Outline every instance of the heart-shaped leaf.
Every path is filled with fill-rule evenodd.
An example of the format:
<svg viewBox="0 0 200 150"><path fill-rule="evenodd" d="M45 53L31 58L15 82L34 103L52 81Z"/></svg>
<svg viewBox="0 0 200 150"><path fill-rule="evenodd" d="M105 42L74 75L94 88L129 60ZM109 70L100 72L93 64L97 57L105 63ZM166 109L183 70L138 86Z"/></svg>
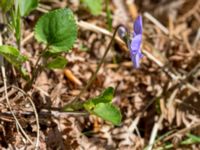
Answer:
<svg viewBox="0 0 200 150"><path fill-rule="evenodd" d="M63 57L59 56L53 59L49 62L48 61L47 67L50 69L60 69L64 68L67 63L67 60Z"/></svg>
<svg viewBox="0 0 200 150"><path fill-rule="evenodd" d="M73 13L72 12L70 9L58 9L56 10L55 10L43 15L39 20L36 25L35 30L35 35L36 39L40 42L42 42L48 45L50 52L54 53L63 52L68 52L72 47L77 37L77 28Z"/></svg>
<svg viewBox="0 0 200 150"><path fill-rule="evenodd" d="M32 11L37 8L38 4L38 0L19 0L19 4L20 14L22 17L27 16L28 16L28 14Z"/></svg>
<svg viewBox="0 0 200 150"><path fill-rule="evenodd" d="M112 104L110 103L100 103L96 105L92 112L96 115L107 121L109 121L113 123L115 125L120 125L122 117L120 112L118 108Z"/></svg>
<svg viewBox="0 0 200 150"><path fill-rule="evenodd" d="M21 55L17 49L11 46L5 45L1 46L0 47L0 55L1 55L8 61L13 65L18 68L21 68L19 67L23 64L22 63L26 61L27 59L25 56Z"/></svg>

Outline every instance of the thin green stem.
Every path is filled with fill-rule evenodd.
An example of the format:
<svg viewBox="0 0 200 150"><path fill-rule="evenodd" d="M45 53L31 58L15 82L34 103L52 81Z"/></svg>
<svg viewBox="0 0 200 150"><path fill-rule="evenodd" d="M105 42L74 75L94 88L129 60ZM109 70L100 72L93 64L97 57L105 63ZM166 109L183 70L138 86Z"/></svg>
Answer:
<svg viewBox="0 0 200 150"><path fill-rule="evenodd" d="M109 0L106 0L106 15L108 27L109 31L112 31L112 24L111 11L109 7Z"/></svg>
<svg viewBox="0 0 200 150"><path fill-rule="evenodd" d="M17 36L16 34L17 47L20 52L21 52L21 33L19 33L19 37L17 37ZM21 26L21 24L19 25ZM21 32L20 30L19 32ZM20 27L20 28L21 28L22 27Z"/></svg>
<svg viewBox="0 0 200 150"><path fill-rule="evenodd" d="M18 4L16 4L15 13L15 22L16 20L15 27L15 35L17 43L17 46L20 52L21 52L21 24L22 26L20 12L20 8Z"/></svg>
<svg viewBox="0 0 200 150"><path fill-rule="evenodd" d="M103 56L98 65L95 72L94 73L90 78L86 85L74 99L71 103L72 104L68 104L63 107L64 110L65 108L77 103L77 102L81 96L89 87L95 79L97 75L97 74L101 67L104 61L106 56L110 49L115 39L115 37L119 28L121 25L117 26L114 32L110 42L105 51Z"/></svg>

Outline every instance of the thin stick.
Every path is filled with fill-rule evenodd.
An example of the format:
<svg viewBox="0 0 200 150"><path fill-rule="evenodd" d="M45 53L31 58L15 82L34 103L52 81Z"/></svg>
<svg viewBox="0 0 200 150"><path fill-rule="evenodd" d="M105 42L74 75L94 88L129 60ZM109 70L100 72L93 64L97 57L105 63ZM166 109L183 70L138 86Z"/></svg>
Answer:
<svg viewBox="0 0 200 150"><path fill-rule="evenodd" d="M21 89L15 86L11 86L14 88L18 90L26 96L27 96L27 98L31 104L33 109L34 114L36 118L37 132L37 137L35 147L36 150L39 149L39 145L40 143L39 139L40 135L40 131L38 130L40 130L39 119L37 111L35 105L32 100L30 96L27 94Z"/></svg>
<svg viewBox="0 0 200 150"><path fill-rule="evenodd" d="M82 21L78 21L77 24L81 29L89 30L94 32L99 33L106 35L110 37L112 37L112 33L109 31L103 28L99 27L95 25L81 20ZM28 40L29 40L34 37L34 32L31 32L27 37L23 39L21 43L22 43L22 46L24 46ZM115 39L118 43L123 44L125 43L119 38L121 37L115 36Z"/></svg>
<svg viewBox="0 0 200 150"><path fill-rule="evenodd" d="M40 136L40 132L39 119L36 108L33 102L29 96L28 99L31 104L33 108L33 109L36 119L37 133L37 137L35 146L35 150L38 150L39 149L40 139L39 141Z"/></svg>
<svg viewBox="0 0 200 150"><path fill-rule="evenodd" d="M111 32L103 28L99 27L95 25L81 20L82 21L78 21L77 24L81 29L89 30L94 32L103 34L107 36L112 37L113 35ZM120 43L124 43L119 36L116 36L114 37L116 41Z"/></svg>
<svg viewBox="0 0 200 150"><path fill-rule="evenodd" d="M177 132L170 135L163 139L163 141L167 141L177 135L180 134L186 133L188 131L194 128L196 128L200 126L200 122L197 122L195 123L189 127L184 128L178 131Z"/></svg>
<svg viewBox="0 0 200 150"><path fill-rule="evenodd" d="M22 40L21 44L23 47L26 43L28 41L32 38L34 37L34 32L32 32L29 34Z"/></svg>
<svg viewBox="0 0 200 150"><path fill-rule="evenodd" d="M36 8L36 9L41 12L44 13L48 13L49 11L43 8L39 7Z"/></svg>
<svg viewBox="0 0 200 150"><path fill-rule="evenodd" d="M169 68L165 68L163 63L160 61L150 53L147 51L143 49L142 51L148 58L156 63L159 67L163 68L164 71L174 80L179 80L180 78L180 77L176 75L169 70Z"/></svg>
<svg viewBox="0 0 200 150"><path fill-rule="evenodd" d="M149 142L148 146L146 150L152 150L154 144L155 138L156 140L157 133L161 123L162 123L164 116L162 113L158 121L158 122L155 123L152 130Z"/></svg>
<svg viewBox="0 0 200 150"><path fill-rule="evenodd" d="M7 90L7 85L6 81L7 83L6 79L7 81L5 73L5 68L1 63L1 70L3 78L4 86L6 101L8 106L12 114L12 115L14 118L19 128L22 133L31 144L34 145L30 138L28 136L23 129L21 125L13 112L9 101Z"/></svg>
<svg viewBox="0 0 200 150"><path fill-rule="evenodd" d="M144 16L147 18L161 29L164 33L168 35L169 33L168 29L163 25L155 18L150 14L147 12L146 13L145 11Z"/></svg>
<svg viewBox="0 0 200 150"><path fill-rule="evenodd" d="M200 37L200 27L198 30L195 38L192 45L193 47L194 49L195 47L200 40L199 41Z"/></svg>

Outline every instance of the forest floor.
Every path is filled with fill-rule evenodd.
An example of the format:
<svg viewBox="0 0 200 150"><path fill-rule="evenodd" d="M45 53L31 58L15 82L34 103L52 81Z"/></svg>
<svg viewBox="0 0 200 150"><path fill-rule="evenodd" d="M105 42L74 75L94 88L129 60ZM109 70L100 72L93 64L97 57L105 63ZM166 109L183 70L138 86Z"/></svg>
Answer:
<svg viewBox="0 0 200 150"><path fill-rule="evenodd" d="M107 149L111 150L117 149L126 150L131 149L140 150L145 148L150 149L200 149L200 114L200 0L179 0L175 1L161 0L147 0L143 1L135 0L114 0L110 1L108 6L111 13L111 24L106 12L105 3L103 3L103 10L101 14L96 16L93 15L83 7L79 0L65 0L61 1L57 0L41 0L39 7L28 16L23 19L22 41L21 45L23 53L32 59L28 64L30 73L38 57L43 45L38 43L33 36L33 29L39 17L48 11L60 8L70 8L76 16L78 27L78 38L71 52L64 55L68 62L64 69L46 70L42 71L37 78L35 83L28 92L24 88L26 81L19 76L11 65L6 66L6 72L8 96L12 110L9 109L6 102L5 87L2 80L0 88L0 145L1 149L34 149L35 143L39 144L39 149L83 149L94 150ZM93 73L106 48L109 43L114 30L117 25L122 24L132 30L134 21L139 14L143 17L143 31L142 52L144 56L141 60L140 68L134 68L130 58L128 49L123 41L117 38L98 73L97 77L89 88L80 98L83 101L98 95L105 89L111 86L115 88L115 92L113 103L119 107L122 114L122 122L120 126L115 126L108 122L104 121L97 116L85 114L81 112L60 112L49 108L59 108L71 101L80 91L86 84L88 80ZM9 36L2 36L2 42L5 44L14 44L13 34ZM25 133L20 130L18 124L20 124ZM13 118L12 112L14 112L16 118Z"/></svg>

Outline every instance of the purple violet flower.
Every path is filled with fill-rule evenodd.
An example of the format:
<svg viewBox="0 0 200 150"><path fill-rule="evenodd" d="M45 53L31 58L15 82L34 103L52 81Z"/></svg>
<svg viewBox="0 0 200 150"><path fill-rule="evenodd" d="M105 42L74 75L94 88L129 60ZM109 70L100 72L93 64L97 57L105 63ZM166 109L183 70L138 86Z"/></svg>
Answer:
<svg viewBox="0 0 200 150"><path fill-rule="evenodd" d="M135 21L134 23L133 32L133 37L131 41L129 41L128 46L130 51L131 59L133 63L135 68L139 68L140 66L140 60L143 56L141 52L141 48L142 36L142 16L138 16Z"/></svg>

